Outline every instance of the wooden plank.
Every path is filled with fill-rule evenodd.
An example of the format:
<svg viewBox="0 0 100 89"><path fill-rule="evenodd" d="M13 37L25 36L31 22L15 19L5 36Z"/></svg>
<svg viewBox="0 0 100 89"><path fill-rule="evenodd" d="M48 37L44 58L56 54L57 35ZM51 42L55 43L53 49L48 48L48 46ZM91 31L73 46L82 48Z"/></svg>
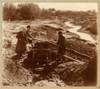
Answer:
<svg viewBox="0 0 100 89"><path fill-rule="evenodd" d="M66 48L66 51L70 51L80 56L82 56L89 59L91 59L93 58L85 54L81 53L77 51L71 50L73 49Z"/></svg>
<svg viewBox="0 0 100 89"><path fill-rule="evenodd" d="M65 55L63 56L69 59L77 62L81 64L83 64L85 63L79 60L75 59L74 59L71 57Z"/></svg>

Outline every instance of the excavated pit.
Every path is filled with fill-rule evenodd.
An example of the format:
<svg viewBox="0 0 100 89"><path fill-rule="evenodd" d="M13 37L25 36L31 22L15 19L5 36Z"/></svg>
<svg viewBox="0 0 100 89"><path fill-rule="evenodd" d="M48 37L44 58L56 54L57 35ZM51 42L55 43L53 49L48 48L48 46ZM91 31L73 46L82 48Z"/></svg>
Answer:
<svg viewBox="0 0 100 89"><path fill-rule="evenodd" d="M65 55L72 58L76 60L70 60L69 58L65 58L62 62L57 62L56 60L52 60L50 63L49 61L47 66L45 62L42 63L41 61L41 66L36 64L35 62L32 62L32 59L27 59L27 53L26 53L24 58L22 59L17 59L15 49L17 40L16 38L16 34L13 34L13 32L17 32L19 31L18 29L20 28L20 24L23 26L24 25L24 27L28 25L26 22L25 26L23 22L16 25L16 21L15 23L10 23L4 22L3 33L3 43L2 53L3 57L2 56L3 64L3 75L2 73L3 81L3 85L6 86L46 86L83 86L90 80L86 80L87 74L87 69L93 59L95 61L93 66L96 66L96 58L97 60L96 53L96 46L92 47L89 45L87 45L87 41L79 39L78 40L79 36L73 33L68 32L65 34L69 36L66 39L66 48L71 49L71 51L67 50ZM37 25L35 22L33 23L37 26L36 27L32 26L32 33L34 38L41 40L41 42L45 42L46 41L55 43L57 41L57 37L56 30L55 30L51 28L46 28L42 27L41 23ZM76 51L82 54L89 56L89 57L82 56L76 53ZM53 47L56 51L57 49L57 47L53 46L52 45L50 49ZM34 43L38 42L38 40L34 40ZM95 67L93 67L94 69L95 71ZM43 21L42 24L44 24ZM13 30L16 29L18 30ZM18 26L19 28L17 28ZM75 51L72 51L73 50ZM31 57L31 54L30 55ZM92 58L89 58L90 57ZM77 60L79 61L76 61Z"/></svg>

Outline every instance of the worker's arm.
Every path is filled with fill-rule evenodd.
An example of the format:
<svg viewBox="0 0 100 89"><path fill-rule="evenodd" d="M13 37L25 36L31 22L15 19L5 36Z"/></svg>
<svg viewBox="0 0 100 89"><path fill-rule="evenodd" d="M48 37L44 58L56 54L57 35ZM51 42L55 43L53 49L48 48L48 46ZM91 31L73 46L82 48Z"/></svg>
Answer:
<svg viewBox="0 0 100 89"><path fill-rule="evenodd" d="M32 33L28 32L28 36L34 40L35 39L32 35Z"/></svg>

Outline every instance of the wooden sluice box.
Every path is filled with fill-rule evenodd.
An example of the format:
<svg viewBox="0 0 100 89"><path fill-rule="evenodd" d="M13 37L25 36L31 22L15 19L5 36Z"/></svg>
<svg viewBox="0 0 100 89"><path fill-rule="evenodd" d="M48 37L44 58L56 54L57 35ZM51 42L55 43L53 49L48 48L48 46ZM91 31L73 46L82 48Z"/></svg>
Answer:
<svg viewBox="0 0 100 89"><path fill-rule="evenodd" d="M31 51L28 52L28 54L27 58L31 59L32 61L43 62L43 61L48 62L55 60L56 60L57 52L57 47L50 44L51 43L45 42L40 42L42 43L39 42L35 43L35 44Z"/></svg>

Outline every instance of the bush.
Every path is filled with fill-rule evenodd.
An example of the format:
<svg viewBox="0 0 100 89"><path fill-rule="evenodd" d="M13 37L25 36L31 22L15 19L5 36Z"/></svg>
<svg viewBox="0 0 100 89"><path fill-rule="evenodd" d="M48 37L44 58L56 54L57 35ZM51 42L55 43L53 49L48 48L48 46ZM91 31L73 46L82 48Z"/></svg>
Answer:
<svg viewBox="0 0 100 89"><path fill-rule="evenodd" d="M34 21L34 19L39 17L40 13L40 7L39 9L38 5L30 3L31 4L19 4L18 7L19 10L17 11L19 12L21 17L22 17L22 19L26 20L33 19Z"/></svg>
<svg viewBox="0 0 100 89"><path fill-rule="evenodd" d="M16 7L14 4L10 3L4 3L3 6L3 20L12 20L10 21L15 20L34 20L34 19L39 17L41 12L40 7L39 9L38 5L32 3L28 4L20 4Z"/></svg>

